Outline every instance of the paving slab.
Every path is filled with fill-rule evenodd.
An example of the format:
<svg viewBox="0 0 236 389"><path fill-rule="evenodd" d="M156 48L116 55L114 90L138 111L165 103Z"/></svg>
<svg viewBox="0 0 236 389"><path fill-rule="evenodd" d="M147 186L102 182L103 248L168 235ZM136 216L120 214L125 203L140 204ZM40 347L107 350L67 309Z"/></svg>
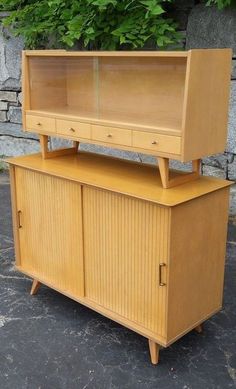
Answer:
<svg viewBox="0 0 236 389"><path fill-rule="evenodd" d="M13 247L10 202L10 192L7 174L0 174L0 389L160 389L223 389L236 387L236 298L236 225L230 223L225 282L224 309L205 323L203 334L189 333L170 347L160 351L160 364L154 367L150 364L148 347L146 339L45 286L41 287L37 295L29 296L31 280L14 270L14 251Z"/></svg>

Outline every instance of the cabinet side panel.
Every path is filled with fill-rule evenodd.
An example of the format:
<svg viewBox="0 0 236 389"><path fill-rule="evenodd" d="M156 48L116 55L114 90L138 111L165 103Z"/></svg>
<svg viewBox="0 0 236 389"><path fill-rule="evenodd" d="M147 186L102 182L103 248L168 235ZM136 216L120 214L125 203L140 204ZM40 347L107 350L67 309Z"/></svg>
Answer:
<svg viewBox="0 0 236 389"><path fill-rule="evenodd" d="M228 213L228 205L229 189L225 188L199 198L176 207L172 209L171 222L171 234L170 261L168 285L168 343L183 333L221 308L222 302L227 227Z"/></svg>
<svg viewBox="0 0 236 389"><path fill-rule="evenodd" d="M29 73L29 63L28 58L25 51L23 51L22 54L22 94L23 98L22 107L22 121L23 129L26 130L26 115L25 111L30 109L30 98Z"/></svg>
<svg viewBox="0 0 236 389"><path fill-rule="evenodd" d="M83 296L84 292L83 277L83 257L81 203L81 188L78 184L71 182L17 167L16 172L17 203L18 209L21 213L21 227L19 231L21 259L20 269L37 278L37 276L42 280L54 286L58 289L72 294L75 296Z"/></svg>
<svg viewBox="0 0 236 389"><path fill-rule="evenodd" d="M168 262L168 246L169 210L150 203L102 190L84 187L83 191L84 217L84 244L85 266L85 294L87 298L127 319L164 337L166 332L166 286L159 287L159 262ZM163 281L167 277L163 270Z"/></svg>
<svg viewBox="0 0 236 389"><path fill-rule="evenodd" d="M183 117L184 115L183 128L183 160L186 161L199 158L219 152L223 152L226 145L228 117L229 89L230 83L232 50L228 49L214 50L197 50L191 51L188 58L186 86Z"/></svg>

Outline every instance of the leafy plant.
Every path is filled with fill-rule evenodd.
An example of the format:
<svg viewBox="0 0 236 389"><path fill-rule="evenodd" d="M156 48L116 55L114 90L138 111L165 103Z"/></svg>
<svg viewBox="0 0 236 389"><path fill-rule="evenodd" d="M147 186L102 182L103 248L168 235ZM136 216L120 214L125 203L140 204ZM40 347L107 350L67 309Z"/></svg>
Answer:
<svg viewBox="0 0 236 389"><path fill-rule="evenodd" d="M234 5L236 4L235 0L208 0L207 3L208 6L212 5L218 5L216 6L220 9L222 9L229 6Z"/></svg>
<svg viewBox="0 0 236 389"><path fill-rule="evenodd" d="M109 50L132 49L143 48L146 44L161 49L171 44L177 45L181 40L181 36L177 29L177 25L172 19L168 18L168 11L170 6L175 4L176 0L0 0L0 10L11 11L9 16L4 21L4 25L11 28L14 34L23 36L27 48L43 48L48 47L53 48L72 47L79 42L80 48ZM235 0L205 0L207 5L216 4L219 9L235 4Z"/></svg>
<svg viewBox="0 0 236 389"><path fill-rule="evenodd" d="M163 48L170 44L175 44L180 41L181 35L176 31L177 25L174 21L166 16L166 10L169 3L173 3L173 0L42 0L38 1L30 0L2 0L0 7L5 10L11 10L10 15L4 21L5 26L11 26L15 35L20 35L24 37L27 48L54 47L72 47L79 41L82 47L89 49L96 49L113 50L125 48L130 49L135 49L143 47L148 41L153 45Z"/></svg>

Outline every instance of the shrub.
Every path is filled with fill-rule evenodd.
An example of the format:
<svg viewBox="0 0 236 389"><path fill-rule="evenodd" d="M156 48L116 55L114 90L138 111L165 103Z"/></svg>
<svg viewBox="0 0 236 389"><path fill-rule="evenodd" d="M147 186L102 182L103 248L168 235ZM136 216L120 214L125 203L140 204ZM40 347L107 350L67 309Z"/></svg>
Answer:
<svg viewBox="0 0 236 389"><path fill-rule="evenodd" d="M43 48L48 47L55 48L72 47L78 42L87 49L97 49L112 50L141 48L149 43L153 48L157 47L160 49L180 42L181 36L177 29L177 24L171 19L167 17L168 6L174 5L175 0L1 0L0 9L11 11L10 16L4 20L5 26L11 27L14 34L23 36L27 48ZM207 5L217 4L218 8L223 8L235 2L235 0L206 0Z"/></svg>
<svg viewBox="0 0 236 389"><path fill-rule="evenodd" d="M160 48L179 41L180 36L176 29L177 25L173 20L166 17L166 10L165 6L174 0L42 0L38 1L30 0L2 0L2 9L13 10L8 18L5 19L5 25L13 27L15 35L22 35L25 40L26 46L30 48L46 47L49 35L52 45L72 47L79 40L85 48L92 49L99 49L112 50L125 48L130 49L142 48L149 41Z"/></svg>

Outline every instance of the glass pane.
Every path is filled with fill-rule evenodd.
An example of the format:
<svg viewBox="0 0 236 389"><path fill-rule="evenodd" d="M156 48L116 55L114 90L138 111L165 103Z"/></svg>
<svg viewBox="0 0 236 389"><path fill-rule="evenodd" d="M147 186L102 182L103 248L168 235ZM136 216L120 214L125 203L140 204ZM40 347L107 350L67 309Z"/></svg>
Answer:
<svg viewBox="0 0 236 389"><path fill-rule="evenodd" d="M131 125L150 128L161 128L181 129L183 102L186 68L186 58L130 57L29 57L30 80L31 110L38 111L47 111L55 114L66 115L108 124Z"/></svg>

